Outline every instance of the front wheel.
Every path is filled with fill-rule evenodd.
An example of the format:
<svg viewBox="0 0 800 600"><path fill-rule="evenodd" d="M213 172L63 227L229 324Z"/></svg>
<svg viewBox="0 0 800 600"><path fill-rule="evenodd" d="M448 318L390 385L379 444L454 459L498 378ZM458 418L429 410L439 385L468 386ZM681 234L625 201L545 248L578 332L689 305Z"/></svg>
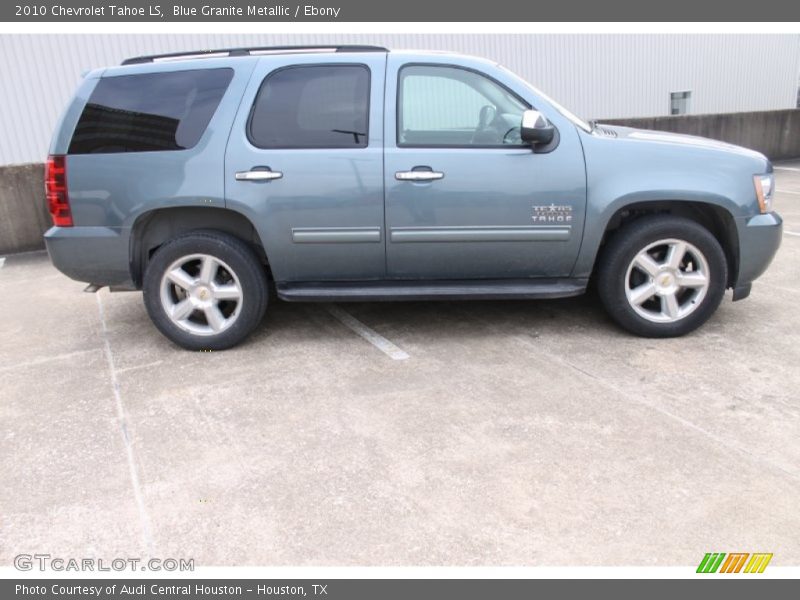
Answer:
<svg viewBox="0 0 800 600"><path fill-rule="evenodd" d="M158 249L148 265L143 282L143 293L146 309L156 327L168 338L182 347L192 350L220 350L228 348L242 341L260 322L266 309L268 293L265 271L251 249L242 241L230 235L214 231L198 231L171 240Z"/></svg>
<svg viewBox="0 0 800 600"><path fill-rule="evenodd" d="M713 313L721 302L727 283L727 261L722 248L714 236L705 228L692 220L666 215L640 218L617 231L601 256L597 274L598 291L602 302L611 317L624 328L638 335L649 337L671 337L683 335L702 325Z"/></svg>

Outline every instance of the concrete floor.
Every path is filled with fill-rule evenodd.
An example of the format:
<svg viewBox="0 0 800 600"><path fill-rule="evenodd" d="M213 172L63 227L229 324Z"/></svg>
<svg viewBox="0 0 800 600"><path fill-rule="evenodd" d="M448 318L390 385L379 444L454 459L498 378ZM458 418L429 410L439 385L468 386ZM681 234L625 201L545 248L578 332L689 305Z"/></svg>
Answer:
<svg viewBox="0 0 800 600"><path fill-rule="evenodd" d="M398 361L357 335L323 306L273 303L260 330L241 347L222 353L191 353L175 348L150 325L139 294L83 294L81 285L55 272L44 255L9 257L0 271L0 423L0 566L21 552L80 557L154 556L194 558L197 565L694 565L709 551L774 552L773 565L800 565L800 310L800 163L778 174L777 208L785 218L787 232L776 261L745 302L725 302L705 328L685 338L661 341L633 338L613 326L592 297L546 302L485 302L339 305L352 316L410 356Z"/></svg>

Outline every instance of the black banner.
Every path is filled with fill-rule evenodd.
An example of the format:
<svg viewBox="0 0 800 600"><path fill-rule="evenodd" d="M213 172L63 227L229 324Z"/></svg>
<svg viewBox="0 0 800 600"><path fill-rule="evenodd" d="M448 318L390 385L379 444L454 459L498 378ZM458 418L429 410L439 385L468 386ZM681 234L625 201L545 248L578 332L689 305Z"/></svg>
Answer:
<svg viewBox="0 0 800 600"><path fill-rule="evenodd" d="M775 22L800 21L800 3L783 0L765 0L755 3L738 0L672 0L668 2L643 2L639 0L609 0L601 1L573 0L493 0L489 2L406 0L399 2L377 2L373 0L303 0L299 1L219 0L200 1L122 0L109 2L92 0L33 0L0 4L0 21L37 22L200 22L206 21L249 22L289 21L302 22L368 22L373 21L396 22L589 22L687 21L702 22L747 22L752 21Z"/></svg>
<svg viewBox="0 0 800 600"><path fill-rule="evenodd" d="M168 579L148 580L137 579L59 580L5 580L0 583L0 597L5 599L54 600L184 600L188 599L245 600L273 599L288 600L312 599L321 600L488 600L551 598L599 598L665 600L722 598L726 600L782 598L796 597L797 583L791 580L745 578L723 578L713 575L687 580L420 580L341 579L299 580Z"/></svg>

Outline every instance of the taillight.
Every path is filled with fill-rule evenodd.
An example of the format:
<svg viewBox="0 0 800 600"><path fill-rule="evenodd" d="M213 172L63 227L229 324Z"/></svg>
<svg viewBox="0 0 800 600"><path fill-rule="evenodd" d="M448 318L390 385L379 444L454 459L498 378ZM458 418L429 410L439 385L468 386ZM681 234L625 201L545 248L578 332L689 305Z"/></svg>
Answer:
<svg viewBox="0 0 800 600"><path fill-rule="evenodd" d="M46 193L49 212L53 220L54 226L65 227L69 227L73 226L73 222L70 207L67 187L66 160L66 156L49 156L46 166Z"/></svg>

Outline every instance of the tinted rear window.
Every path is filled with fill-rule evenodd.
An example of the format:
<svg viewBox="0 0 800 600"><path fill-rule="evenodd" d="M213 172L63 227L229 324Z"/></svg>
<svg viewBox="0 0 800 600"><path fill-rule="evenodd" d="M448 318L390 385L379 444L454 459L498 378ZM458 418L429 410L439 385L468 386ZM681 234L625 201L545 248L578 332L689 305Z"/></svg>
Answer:
<svg viewBox="0 0 800 600"><path fill-rule="evenodd" d="M233 69L224 68L108 77L99 81L87 103L76 127L69 149L70 154L137 152L189 149L196 145L205 131L233 76Z"/></svg>
<svg viewBox="0 0 800 600"><path fill-rule="evenodd" d="M369 70L363 65L328 65L322 66L303 66L284 68L269 75L262 84L253 107L249 128L249 138L254 145L261 148L355 148L367 146L369 107Z"/></svg>

